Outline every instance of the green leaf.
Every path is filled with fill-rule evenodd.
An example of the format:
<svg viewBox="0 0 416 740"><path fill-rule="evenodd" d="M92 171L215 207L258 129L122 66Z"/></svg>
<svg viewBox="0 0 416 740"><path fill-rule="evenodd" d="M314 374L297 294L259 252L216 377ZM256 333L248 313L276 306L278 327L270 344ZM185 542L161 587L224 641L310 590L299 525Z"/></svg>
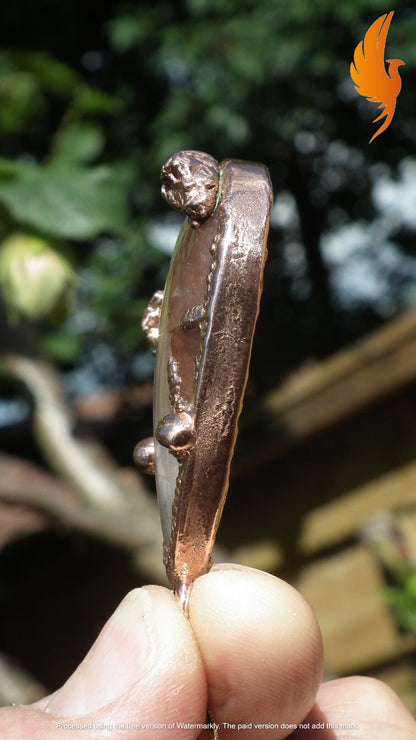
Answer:
<svg viewBox="0 0 416 740"><path fill-rule="evenodd" d="M128 52L142 40L149 32L149 24L134 15L130 13L118 16L108 23L108 30L112 45L117 52L122 53Z"/></svg>
<svg viewBox="0 0 416 740"><path fill-rule="evenodd" d="M117 52L121 54L130 52L133 48L144 44L157 35L159 29L165 24L169 24L169 17L171 10L168 3L159 2L148 7L144 13L136 9L131 11L123 12L107 23L107 31L111 45Z"/></svg>
<svg viewBox="0 0 416 740"><path fill-rule="evenodd" d="M406 580L406 592L409 598L409 599L413 599L415 608L416 608L416 571L412 571L408 576Z"/></svg>
<svg viewBox="0 0 416 740"><path fill-rule="evenodd" d="M29 165L22 169L15 180L0 185L0 201L10 212L16 221L51 235L76 240L91 239L104 231L121 232L125 229L127 215L124 189L112 172L111 168L103 167L88 169L73 165L55 164L48 167Z"/></svg>
<svg viewBox="0 0 416 740"><path fill-rule="evenodd" d="M16 59L22 67L30 70L31 74L38 79L43 88L51 93L59 95L72 95L76 87L80 84L81 78L73 69L55 58L51 54L41 51L19 51L15 53Z"/></svg>
<svg viewBox="0 0 416 740"><path fill-rule="evenodd" d="M0 178L9 178L18 175L21 170L27 166L25 162L23 165L20 161L0 157Z"/></svg>
<svg viewBox="0 0 416 740"><path fill-rule="evenodd" d="M29 122L35 120L45 112L46 102L44 94L37 80L31 72L23 70L3 71L0 65L0 134L15 134L24 131Z"/></svg>
<svg viewBox="0 0 416 740"><path fill-rule="evenodd" d="M84 121L80 121L59 132L55 140L52 155L53 163L74 163L85 164L90 162L96 158L101 152L104 146L105 141L103 132L100 126L91 122Z"/></svg>
<svg viewBox="0 0 416 740"><path fill-rule="evenodd" d="M54 360L60 362L72 362L76 360L80 352L81 342L80 336L66 333L62 330L59 331L50 331L42 337L42 345L45 352Z"/></svg>
<svg viewBox="0 0 416 740"><path fill-rule="evenodd" d="M96 114L108 114L113 115L119 112L121 105L120 101L115 97L106 93L100 89L91 87L86 85L81 85L76 91L74 105L79 113Z"/></svg>

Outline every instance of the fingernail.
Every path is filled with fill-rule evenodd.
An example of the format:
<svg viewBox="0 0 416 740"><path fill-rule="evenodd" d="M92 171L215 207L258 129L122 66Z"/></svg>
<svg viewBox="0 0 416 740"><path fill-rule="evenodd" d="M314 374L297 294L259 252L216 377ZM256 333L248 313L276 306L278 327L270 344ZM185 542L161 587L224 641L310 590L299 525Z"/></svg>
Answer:
<svg viewBox="0 0 416 740"><path fill-rule="evenodd" d="M106 624L96 641L82 662L61 689L53 694L44 711L63 716L82 714L93 711L113 701L125 692L151 669L155 659L155 640L151 617L152 594L143 589L136 589L128 594Z"/></svg>

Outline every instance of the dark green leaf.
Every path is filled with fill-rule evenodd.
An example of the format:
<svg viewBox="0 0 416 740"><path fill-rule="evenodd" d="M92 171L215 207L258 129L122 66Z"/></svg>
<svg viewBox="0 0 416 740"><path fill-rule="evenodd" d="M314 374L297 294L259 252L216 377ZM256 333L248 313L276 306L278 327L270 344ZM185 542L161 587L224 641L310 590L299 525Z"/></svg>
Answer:
<svg viewBox="0 0 416 740"><path fill-rule="evenodd" d="M44 351L54 360L60 362L73 362L79 354L81 344L79 335L68 334L61 330L56 332L49 332L43 336L42 343Z"/></svg>
<svg viewBox="0 0 416 740"><path fill-rule="evenodd" d="M80 121L59 132L56 138L53 149L52 156L54 163L88 163L95 159L102 151L104 144L104 137L102 129L99 125L85 121Z"/></svg>
<svg viewBox="0 0 416 740"><path fill-rule="evenodd" d="M120 101L114 97L97 88L95 88L85 85L83 85L77 89L76 93L75 104L76 109L82 114L116 114L120 109Z"/></svg>
<svg viewBox="0 0 416 740"><path fill-rule="evenodd" d="M16 180L0 185L0 202L4 204L15 220L49 234L74 240L91 238L105 231L122 232L126 223L126 208L124 191L110 168L97 168L89 170L73 165L56 165L43 168L34 165L25 167Z"/></svg>
<svg viewBox="0 0 416 740"><path fill-rule="evenodd" d="M21 66L29 70L33 76L37 78L43 88L52 93L62 95L72 95L75 87L80 84L80 77L73 69L47 53L42 51L27 51L25 52L16 52L16 58Z"/></svg>

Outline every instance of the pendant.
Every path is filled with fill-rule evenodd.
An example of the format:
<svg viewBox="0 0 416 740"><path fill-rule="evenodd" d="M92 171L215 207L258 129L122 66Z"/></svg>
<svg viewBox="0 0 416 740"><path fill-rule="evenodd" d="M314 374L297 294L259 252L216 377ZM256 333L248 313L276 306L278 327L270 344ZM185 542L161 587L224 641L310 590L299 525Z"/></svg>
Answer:
<svg viewBox="0 0 416 740"><path fill-rule="evenodd" d="M145 313L142 326L156 354L154 397L154 437L135 445L134 459L145 471L155 473L158 499L164 540L164 561L168 577L184 611L187 615L190 589L196 577L210 571L213 547L227 492L231 462L237 434L237 425L248 375L253 335L259 310L272 198L271 185L267 169L261 164L227 160L219 164L209 155L194 150L173 154L162 167L162 194L170 205L183 211L186 217L174 251L164 291L155 293Z"/></svg>

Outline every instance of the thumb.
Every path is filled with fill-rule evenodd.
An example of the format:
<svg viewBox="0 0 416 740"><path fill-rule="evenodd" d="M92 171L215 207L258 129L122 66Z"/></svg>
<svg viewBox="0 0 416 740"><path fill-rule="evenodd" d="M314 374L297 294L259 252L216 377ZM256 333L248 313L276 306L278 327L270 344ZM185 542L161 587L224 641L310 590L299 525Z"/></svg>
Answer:
<svg viewBox="0 0 416 740"><path fill-rule="evenodd" d="M11 707L0 710L0 736L17 740L30 738L46 740L59 737L60 730L66 730L64 737L74 740L100 740L110 732L112 740L125 739L127 728L130 740L148 737L151 728L152 740L164 740L169 724L169 737L184 739L188 734L175 723L199 723L204 721L206 709L206 680L200 656L189 621L185 619L170 591L160 587L150 586L135 590L128 594L107 623L86 657L61 689L30 707Z"/></svg>

